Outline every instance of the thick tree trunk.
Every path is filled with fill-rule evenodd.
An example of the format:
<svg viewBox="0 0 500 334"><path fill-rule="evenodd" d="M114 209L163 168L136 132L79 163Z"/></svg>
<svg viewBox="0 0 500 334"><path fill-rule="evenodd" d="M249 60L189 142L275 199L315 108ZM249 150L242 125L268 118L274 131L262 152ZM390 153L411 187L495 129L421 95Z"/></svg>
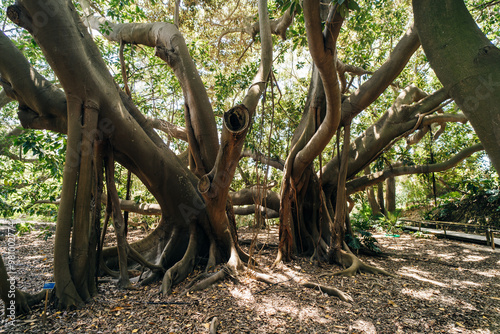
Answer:
<svg viewBox="0 0 500 334"><path fill-rule="evenodd" d="M172 266L171 261L179 258L179 252L185 249L183 232L189 229L189 225L206 217L204 207L199 205L200 197L194 186L197 180L149 127L146 120L127 98L118 91L95 45L78 18L76 11L64 1L55 5L51 12L40 4L21 1L16 5L9 8L9 18L33 33L65 90L68 103L68 113L57 108L66 108L66 104L56 104L48 98L49 104L41 106L30 104L34 115L52 115L52 122L49 127L68 134L68 147L65 167L61 206L56 230L55 269L56 291L61 307L76 305L87 299L92 293L91 285L87 292L70 270L70 263L76 271L76 262L70 259L69 244L72 230L73 208L80 165L85 159L79 149L82 136L81 112L88 109L99 110L97 134L101 140L109 138L117 160L135 173L156 198L164 213L168 213L168 219L163 219L157 231L135 246L154 260L159 260L164 246L171 245L172 252L168 257L167 265ZM15 92L20 101L32 101L23 97L30 97L30 85L16 85ZM32 22L33 13L44 13L52 16L46 25L37 26L37 22ZM82 207L87 205L91 194L86 190L82 198ZM6 76L13 82L30 78L29 74L19 78ZM56 90L45 90L41 90L59 97L60 92ZM88 231L88 223L83 223L82 230ZM84 125L86 131L92 132L92 126ZM68 129L61 125L66 119L69 125ZM81 179L82 192L87 181ZM173 235L177 238L170 245L169 240ZM81 294L77 292L75 281L81 290ZM80 263L90 263L82 257ZM92 168L83 173L92 174ZM75 239L83 236L73 233ZM88 251L83 249L79 254L84 254ZM9 74L10 69L1 68ZM91 279L85 279L89 285ZM200 234L201 242L204 234ZM56 107L54 112L50 107ZM75 247L79 241L74 241Z"/></svg>
<svg viewBox="0 0 500 334"><path fill-rule="evenodd" d="M474 21L463 2L459 0L445 0L441 1L425 0L413 0L413 6L416 26L424 50L433 69L447 91L468 118L481 141L496 170L500 173L500 50L489 41Z"/></svg>
<svg viewBox="0 0 500 334"><path fill-rule="evenodd" d="M386 209L388 213L394 213L396 210L396 181L394 177L391 177L386 180L386 199L385 197L386 203Z"/></svg>
<svg viewBox="0 0 500 334"><path fill-rule="evenodd" d="M370 206L372 213L372 215L380 215L381 211L374 193L374 187L367 187L366 191L368 202ZM370 166L366 166L364 170L365 175L367 175L371 174Z"/></svg>
<svg viewBox="0 0 500 334"><path fill-rule="evenodd" d="M68 122L68 128L62 123L57 124L58 131L68 133L68 148L59 218L56 231L56 247L58 251L55 258L56 286L61 307L77 305L92 296L91 281L87 275L80 275L90 263L89 254L96 254L91 248L90 221L85 215L95 188L90 186L100 178L92 176L92 162L96 167L101 161L92 161L93 155L80 150L80 143L91 144L96 133L100 141L108 143L113 157L140 178L159 203L163 216L158 228L145 239L129 247L124 237L118 198L113 185L112 157L107 167L107 182L113 203L115 228L119 245L116 249L103 249L103 257L119 255L121 285L129 286L126 270L127 250L137 262L137 251L163 266L148 265L153 271L150 277L158 279L164 269L162 292L169 292L172 285L182 281L192 270L197 256L209 256L209 268L226 259L230 268L237 269L241 267L240 257L242 253L237 247L232 206L228 204L228 191L252 117L269 76L272 60L272 41L266 1L259 1L259 9L262 55L261 66L242 104L226 112L225 127L222 136L223 147L215 154L219 148L214 116L205 90L182 37L174 26L166 24L136 25L115 25L109 37L128 42L139 42L156 47L157 54L171 65L182 86L186 102L186 130L192 156L196 163L193 169L200 176L212 170L209 174L204 175L199 183L204 199L197 190L198 180L167 147L152 129L151 125L126 95L118 90L101 57L98 50L70 3L55 0L48 5L22 0L9 8L9 18L32 33L62 85L66 94L67 108L58 115ZM20 84L12 93L20 102L25 92ZM31 19L36 15L50 16L46 23ZM45 109L34 108L32 113L41 115ZM71 257L69 244L71 232L73 237ZM16 77L8 78L10 82L16 82Z"/></svg>
<svg viewBox="0 0 500 334"><path fill-rule="evenodd" d="M384 183L382 182L377 184L377 202L380 208L381 212L385 215L387 212L385 207L384 192Z"/></svg>

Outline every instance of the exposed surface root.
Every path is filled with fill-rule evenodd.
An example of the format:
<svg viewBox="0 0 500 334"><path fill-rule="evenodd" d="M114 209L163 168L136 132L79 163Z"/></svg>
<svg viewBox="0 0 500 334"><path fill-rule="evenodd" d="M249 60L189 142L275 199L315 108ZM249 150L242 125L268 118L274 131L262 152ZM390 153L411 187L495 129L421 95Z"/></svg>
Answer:
<svg viewBox="0 0 500 334"><path fill-rule="evenodd" d="M339 256L340 260L339 262L349 266L348 268L334 273L328 273L320 275L322 276L354 276L358 273L370 273L375 275L378 274L394 277L398 277L397 276L377 267L371 266L364 263L356 256L350 252L340 251Z"/></svg>
<svg viewBox="0 0 500 334"><path fill-rule="evenodd" d="M31 294L17 289L15 291L15 308L16 315L28 314L31 310L31 307L35 305L40 303L45 297L45 291L41 291L35 294ZM8 314L7 309L5 314Z"/></svg>
<svg viewBox="0 0 500 334"><path fill-rule="evenodd" d="M217 332L217 328L219 324L218 318L216 317L214 317L211 321L209 329L209 333L212 334L216 334Z"/></svg>
<svg viewBox="0 0 500 334"><path fill-rule="evenodd" d="M190 293L197 291L203 290L207 288L213 284L223 279L229 274L227 268L223 267L221 270L214 274L210 275L202 280L183 291L181 295L187 294Z"/></svg>
<svg viewBox="0 0 500 334"><path fill-rule="evenodd" d="M135 261L144 267L146 267L152 270L162 270L163 268L162 266L153 264L148 261L136 250L127 243L127 246L129 250L128 257L129 255L129 259L131 259Z"/></svg>
<svg viewBox="0 0 500 334"><path fill-rule="evenodd" d="M303 282L305 283L301 283L301 285L307 288L316 289L331 296L335 296L342 300L343 301L349 302L353 302L353 300L351 296L333 287L322 285L315 283L307 282Z"/></svg>
<svg viewBox="0 0 500 334"><path fill-rule="evenodd" d="M169 269L168 269L163 278L162 284L160 292L163 295L169 295L172 290L172 286L180 282L185 279L194 268L197 251L197 230L194 224L190 228L190 237L188 247L182 259Z"/></svg>
<svg viewBox="0 0 500 334"><path fill-rule="evenodd" d="M114 278L118 278L120 274L118 271L115 271L109 268L104 261L100 261L100 270L101 270L106 274Z"/></svg>
<svg viewBox="0 0 500 334"><path fill-rule="evenodd" d="M251 271L251 273L254 277L256 280L269 284L273 285L278 284L277 280L273 276L266 274L254 271Z"/></svg>

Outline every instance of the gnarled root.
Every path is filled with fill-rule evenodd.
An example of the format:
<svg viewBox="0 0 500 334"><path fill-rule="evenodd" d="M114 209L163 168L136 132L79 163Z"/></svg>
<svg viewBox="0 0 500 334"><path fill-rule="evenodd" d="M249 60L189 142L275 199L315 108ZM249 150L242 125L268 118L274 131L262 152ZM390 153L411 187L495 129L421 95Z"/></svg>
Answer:
<svg viewBox="0 0 500 334"><path fill-rule="evenodd" d="M199 276L204 277L203 279L202 279L197 283L187 287L182 293L182 295L190 293L197 291L203 290L207 288L217 282L223 279L228 275L230 275L229 270L227 267L223 267L220 271L211 275L205 273Z"/></svg>
<svg viewBox="0 0 500 334"><path fill-rule="evenodd" d="M353 302L353 300L351 296L333 287L322 285L315 283L307 282L303 282L305 283L301 283L301 285L307 288L316 289L331 296L335 296L342 300L343 301L349 302Z"/></svg>
<svg viewBox="0 0 500 334"><path fill-rule="evenodd" d="M193 223L190 228L190 234L189 243L185 253L182 259L169 269L168 269L163 278L161 289L160 294L167 295L171 294L172 288L173 285L178 283L185 279L189 274L193 270L197 253L197 231L196 227Z"/></svg>
<svg viewBox="0 0 500 334"><path fill-rule="evenodd" d="M338 272L332 273L323 274L320 276L354 276L358 273L364 273L379 274L393 277L397 277L396 276L382 269L371 266L364 263L357 257L347 248L347 251L339 250L336 255L338 262L346 266L350 266L348 268ZM345 244L344 247L348 247Z"/></svg>
<svg viewBox="0 0 500 334"><path fill-rule="evenodd" d="M45 295L45 291L41 291L35 294L32 294L16 289L15 294L15 311L16 315L28 314L33 306L39 303L44 299ZM6 316L8 313L6 309Z"/></svg>

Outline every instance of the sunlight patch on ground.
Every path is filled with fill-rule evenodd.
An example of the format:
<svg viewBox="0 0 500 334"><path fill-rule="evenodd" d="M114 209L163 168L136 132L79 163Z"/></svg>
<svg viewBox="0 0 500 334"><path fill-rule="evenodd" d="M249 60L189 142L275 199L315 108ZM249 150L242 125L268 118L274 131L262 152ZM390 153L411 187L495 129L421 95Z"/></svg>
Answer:
<svg viewBox="0 0 500 334"><path fill-rule="evenodd" d="M469 281L463 281L454 279L451 281L451 285L454 286L462 286L464 285L474 287L480 287L484 285L485 284L480 284L475 282Z"/></svg>
<svg viewBox="0 0 500 334"><path fill-rule="evenodd" d="M420 281L425 282L439 286L444 287L448 287L448 284L447 284L437 281L423 277L422 275L429 275L429 273L417 270L413 268L406 267L402 267L400 270L400 274L403 276L410 277L416 279ZM401 272L401 271L407 271L402 273Z"/></svg>
<svg viewBox="0 0 500 334"><path fill-rule="evenodd" d="M460 333L464 333L485 334L492 334L494 333L489 330L480 328L472 330L474 331L467 330L464 328L465 326L459 322L455 322L455 323L450 322L445 328L446 328L446 332L451 334Z"/></svg>
<svg viewBox="0 0 500 334"><path fill-rule="evenodd" d="M357 320L356 320L352 326L352 329L354 329L358 331L362 331L362 333L371 334L375 334L377 333L376 328L372 322L370 321L359 319Z"/></svg>
<svg viewBox="0 0 500 334"><path fill-rule="evenodd" d="M493 278L494 277L498 277L500 274L499 270L492 269L484 271L475 270L473 269L469 269L469 271L475 274L484 276Z"/></svg>
<svg viewBox="0 0 500 334"><path fill-rule="evenodd" d="M401 290L401 294L405 294L417 299L430 301L431 300L437 301L443 306L453 306L459 304L461 308L469 310L477 310L473 305L467 302L448 296L441 294L441 291L434 289L423 289L419 290L413 289L405 288ZM445 311L442 308L441 311Z"/></svg>
<svg viewBox="0 0 500 334"><path fill-rule="evenodd" d="M475 307L471 304L465 301L454 298L449 296L439 295L436 299L442 304L450 306L455 306L460 305L460 308L463 309L477 311L477 308Z"/></svg>
<svg viewBox="0 0 500 334"><path fill-rule="evenodd" d="M468 262L477 262L486 260L488 257L485 256L473 255L472 254L467 256L461 261Z"/></svg>
<svg viewBox="0 0 500 334"><path fill-rule="evenodd" d="M236 287L228 290L230 293L240 305L245 306L243 305L248 305L249 301L251 303L255 302L255 299L249 289L244 288L242 289Z"/></svg>
<svg viewBox="0 0 500 334"><path fill-rule="evenodd" d="M438 258L442 260L452 259L458 256L457 254L453 252L449 253L441 253L431 250L427 250L425 253L429 255L431 255Z"/></svg>
<svg viewBox="0 0 500 334"><path fill-rule="evenodd" d="M267 316L277 319L281 317L290 317L297 318L298 321L303 322L312 321L324 324L332 321L329 316L324 314L324 310L319 310L318 308L309 306L303 306L289 300L284 301L280 298L276 298L276 296L266 296L255 305L255 310Z"/></svg>
<svg viewBox="0 0 500 334"><path fill-rule="evenodd" d="M48 258L44 255L34 255L32 256L27 256L23 257L23 262L34 261L46 261L47 259Z"/></svg>
<svg viewBox="0 0 500 334"><path fill-rule="evenodd" d="M436 297L440 292L438 291L440 290L428 289L417 290L413 289L405 288L401 290L401 293L412 296L414 298L416 298L424 300L429 300Z"/></svg>

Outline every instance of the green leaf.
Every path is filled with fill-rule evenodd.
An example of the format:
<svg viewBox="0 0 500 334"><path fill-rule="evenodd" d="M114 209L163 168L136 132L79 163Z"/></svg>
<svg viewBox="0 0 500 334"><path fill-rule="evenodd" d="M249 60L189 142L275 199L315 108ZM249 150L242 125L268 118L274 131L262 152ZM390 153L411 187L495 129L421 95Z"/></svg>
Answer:
<svg viewBox="0 0 500 334"><path fill-rule="evenodd" d="M348 8L351 10L359 11L360 9L360 8L357 2L353 0L350 0L348 4Z"/></svg>

